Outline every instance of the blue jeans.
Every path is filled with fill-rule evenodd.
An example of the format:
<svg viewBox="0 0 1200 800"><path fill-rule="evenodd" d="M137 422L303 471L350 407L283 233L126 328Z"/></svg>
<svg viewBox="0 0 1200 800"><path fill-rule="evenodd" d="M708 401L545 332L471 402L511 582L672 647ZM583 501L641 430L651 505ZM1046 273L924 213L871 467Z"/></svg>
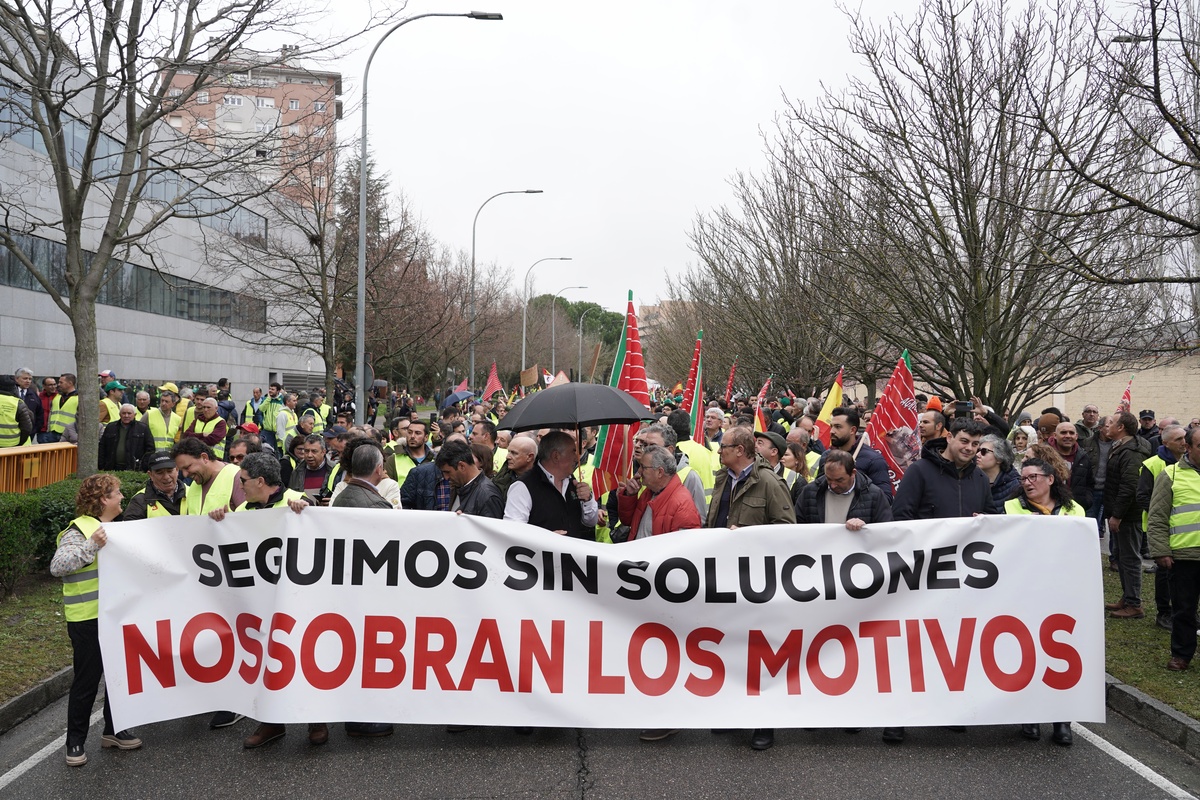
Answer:
<svg viewBox="0 0 1200 800"><path fill-rule="evenodd" d="M268 446L274 450L278 451L276 436L275 431L260 430L260 437L264 445Z"/></svg>
<svg viewBox="0 0 1200 800"><path fill-rule="evenodd" d="M51 443L55 443L59 442L61 438L61 434L47 431L48 432L41 432L36 435L36 440L38 444Z"/></svg>

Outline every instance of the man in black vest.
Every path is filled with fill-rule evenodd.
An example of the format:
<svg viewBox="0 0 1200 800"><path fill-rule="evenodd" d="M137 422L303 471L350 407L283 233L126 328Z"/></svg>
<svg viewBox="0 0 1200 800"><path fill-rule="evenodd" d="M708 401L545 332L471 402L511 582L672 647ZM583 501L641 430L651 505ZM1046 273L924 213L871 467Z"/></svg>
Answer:
<svg viewBox="0 0 1200 800"><path fill-rule="evenodd" d="M566 431L551 431L541 438L536 466L512 484L508 491L504 519L525 522L576 538L593 540L598 516L598 508L588 484L577 482L572 476L578 457L575 439Z"/></svg>

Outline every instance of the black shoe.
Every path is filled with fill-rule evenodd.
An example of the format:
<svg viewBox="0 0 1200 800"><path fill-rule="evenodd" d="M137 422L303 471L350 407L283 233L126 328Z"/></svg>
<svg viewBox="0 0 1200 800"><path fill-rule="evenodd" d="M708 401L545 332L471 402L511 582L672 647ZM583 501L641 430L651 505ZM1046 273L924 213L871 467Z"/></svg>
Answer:
<svg viewBox="0 0 1200 800"><path fill-rule="evenodd" d="M1038 724L1027 723L1021 725L1020 733L1025 738L1031 740L1036 740L1040 739L1040 725Z"/></svg>
<svg viewBox="0 0 1200 800"><path fill-rule="evenodd" d="M882 738L885 743L894 744L902 743L905 738L905 727L887 727L883 729Z"/></svg>
<svg viewBox="0 0 1200 800"><path fill-rule="evenodd" d="M861 732L862 728L844 728L843 731L848 734L857 734Z"/></svg>
<svg viewBox="0 0 1200 800"><path fill-rule="evenodd" d="M1071 746L1073 743L1073 736L1070 722L1055 722L1053 726L1052 741L1056 744L1063 746Z"/></svg>
<svg viewBox="0 0 1200 800"><path fill-rule="evenodd" d="M117 748L121 750L134 750L142 747L142 741L128 730L124 730L111 734L103 734L101 742L101 748Z"/></svg>
<svg viewBox="0 0 1200 800"><path fill-rule="evenodd" d="M345 722L345 731L348 736L354 737L371 738L392 735L394 731L393 725L386 723L377 723Z"/></svg>
<svg viewBox="0 0 1200 800"><path fill-rule="evenodd" d="M447 733L455 734L467 731L477 727L473 725L447 725L445 729Z"/></svg>
<svg viewBox="0 0 1200 800"><path fill-rule="evenodd" d="M710 729L712 734L727 734L732 732L736 729L728 728L713 728L715 729Z"/></svg>
<svg viewBox="0 0 1200 800"><path fill-rule="evenodd" d="M1156 617L1155 623L1158 627L1170 632L1172 629L1171 614L1158 614Z"/></svg>
<svg viewBox="0 0 1200 800"><path fill-rule="evenodd" d="M532 735L533 731L533 726L518 726L512 728L515 734L526 736Z"/></svg>
<svg viewBox="0 0 1200 800"><path fill-rule="evenodd" d="M83 744L77 745L68 745L66 749L66 762L68 766L76 767L85 765L88 759Z"/></svg>
<svg viewBox="0 0 1200 800"><path fill-rule="evenodd" d="M966 726L954 725L949 725L947 726L943 726L945 730L957 733L966 733Z"/></svg>
<svg viewBox="0 0 1200 800"><path fill-rule="evenodd" d="M751 744L752 749L759 751L770 749L774 743L774 729L755 729L752 735Z"/></svg>
<svg viewBox="0 0 1200 800"><path fill-rule="evenodd" d="M210 729L216 729L230 726L244 718L245 715L229 711L218 711L212 717L209 724Z"/></svg>

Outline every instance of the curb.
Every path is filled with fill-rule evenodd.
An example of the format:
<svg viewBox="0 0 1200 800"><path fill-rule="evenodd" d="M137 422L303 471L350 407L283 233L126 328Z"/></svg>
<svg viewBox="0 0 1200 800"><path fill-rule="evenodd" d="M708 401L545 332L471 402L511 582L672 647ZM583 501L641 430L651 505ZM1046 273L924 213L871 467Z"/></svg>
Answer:
<svg viewBox="0 0 1200 800"><path fill-rule="evenodd" d="M1133 687L1129 686L1106 674L1106 707L1129 719L1143 728L1186 752L1196 758L1200 758L1200 722L1183 714Z"/></svg>
<svg viewBox="0 0 1200 800"><path fill-rule="evenodd" d="M1111 675L1105 674L1106 706L1153 734L1186 752L1194 758L1200 759L1200 722L1179 712L1133 687L1122 683ZM0 736L64 696L69 692L73 677L72 667L66 667L48 679L24 693L0 705Z"/></svg>
<svg viewBox="0 0 1200 800"><path fill-rule="evenodd" d="M0 705L0 735L4 734L26 719L36 714L68 693L73 679L73 667L66 667L51 677L22 694Z"/></svg>

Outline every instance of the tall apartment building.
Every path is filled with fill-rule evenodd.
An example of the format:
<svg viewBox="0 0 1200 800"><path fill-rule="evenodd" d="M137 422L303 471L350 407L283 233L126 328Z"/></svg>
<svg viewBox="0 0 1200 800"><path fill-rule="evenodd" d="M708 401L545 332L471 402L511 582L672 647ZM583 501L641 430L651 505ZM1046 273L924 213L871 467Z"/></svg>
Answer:
<svg viewBox="0 0 1200 800"><path fill-rule="evenodd" d="M221 153L246 159L265 183L282 182L282 190L298 203L310 206L324 198L335 176L336 122L342 118L342 74L308 69L289 60L297 48L285 45L278 57L246 52L225 63L225 78L197 92L166 118L172 127ZM168 88L168 97L186 96L194 80L195 70L180 68Z"/></svg>

